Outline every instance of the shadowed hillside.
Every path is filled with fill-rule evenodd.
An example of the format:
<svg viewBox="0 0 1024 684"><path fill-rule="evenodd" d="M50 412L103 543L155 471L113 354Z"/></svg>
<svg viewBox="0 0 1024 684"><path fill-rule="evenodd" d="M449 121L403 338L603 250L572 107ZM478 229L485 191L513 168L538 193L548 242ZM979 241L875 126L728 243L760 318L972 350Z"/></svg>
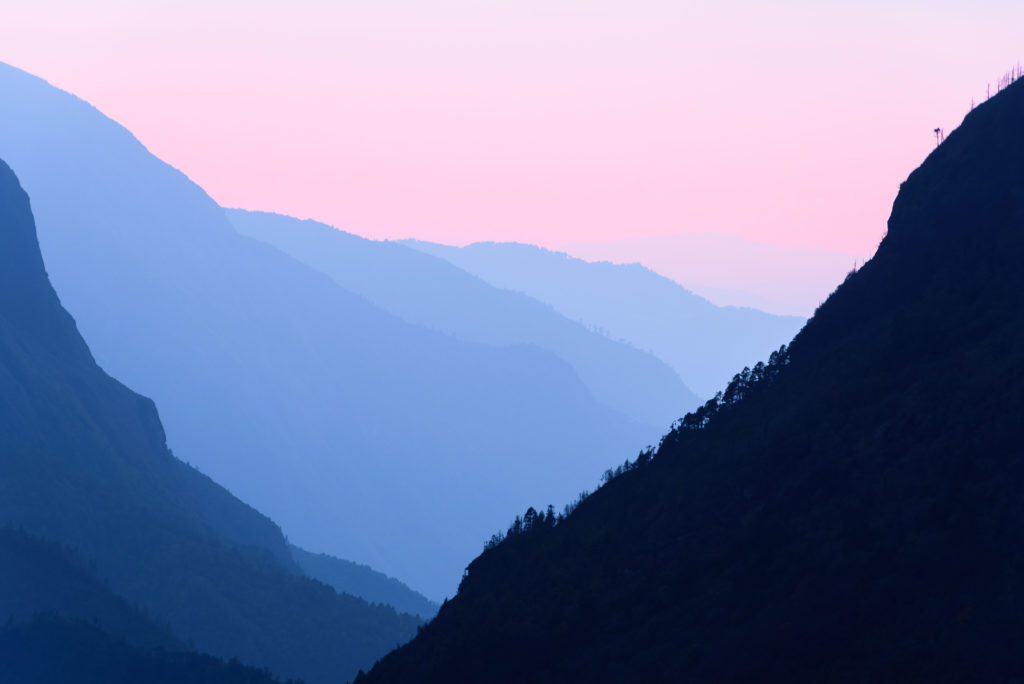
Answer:
<svg viewBox="0 0 1024 684"><path fill-rule="evenodd" d="M67 619L83 621L95 625L115 639L125 641L135 646L148 648L157 647L175 650L187 650L185 644L178 640L169 628L145 617L133 606L102 583L87 564L66 548L18 530L0 528L0 621L0 625L29 622L38 614L60 615Z"/></svg>
<svg viewBox="0 0 1024 684"><path fill-rule="evenodd" d="M535 346L497 347L470 343L406 323L272 247L235 233L220 207L185 176L152 156L130 133L82 101L16 69L0 65L0 155L15 167L33 201L42 251L54 284L103 368L158 403L172 451L274 519L298 546L373 566L435 599L454 592L458 576L496 524L535 495L551 501L569 498L614 454L634 451L651 440L651 430L600 404L565 361Z"/></svg>
<svg viewBox="0 0 1024 684"><path fill-rule="evenodd" d="M397 612L415 615L427 620L435 615L439 606L398 580L387 576L374 570L368 566L358 564L324 554L314 554L294 546L290 550L295 561L305 575L333 587L340 593L346 593L363 599L368 602L392 606Z"/></svg>
<svg viewBox="0 0 1024 684"><path fill-rule="evenodd" d="M12 529L0 529L0 673L5 684L121 684L187 682L199 684L272 684L273 678L267 673L235 663L227 664L209 656L189 651L188 646L173 636L169 628L148 618L98 580L80 559L61 546Z"/></svg>
<svg viewBox="0 0 1024 684"><path fill-rule="evenodd" d="M739 374L720 398L676 424L651 459L641 458L555 526L534 524L485 552L472 563L459 592L416 640L384 659L363 682L771 681L788 682L1007 682L1024 677L1020 648L1024 633L1024 518L1019 501L1024 474L1024 353L1024 269L1024 84L1016 84L976 109L902 185L877 255L836 290L789 347L763 364Z"/></svg>
<svg viewBox="0 0 1024 684"><path fill-rule="evenodd" d="M90 623L48 615L37 617L28 622L0 627L0 661L3 665L3 680L5 684L166 684L273 684L277 681L268 672L245 666L235 661L226 662L206 655L183 651L172 652L139 648L113 638Z"/></svg>
<svg viewBox="0 0 1024 684"><path fill-rule="evenodd" d="M46 550L8 544L8 551L28 560L20 565L7 558L0 577L16 584L5 588L8 617L23 618L36 611L60 611L73 618L100 621L115 635L141 637L146 626L133 625L129 602L166 624L181 640L212 654L270 668L278 675L320 683L344 678L412 635L420 621L387 608L377 607L302 577L277 526L203 475L171 456L154 404L102 372L46 279L28 199L10 168L0 161L0 526L9 525L74 548L82 562L95 566L95 576L128 602L119 606L105 600L96 582L52 553L53 562L46 561ZM152 640L162 638L154 626Z"/></svg>

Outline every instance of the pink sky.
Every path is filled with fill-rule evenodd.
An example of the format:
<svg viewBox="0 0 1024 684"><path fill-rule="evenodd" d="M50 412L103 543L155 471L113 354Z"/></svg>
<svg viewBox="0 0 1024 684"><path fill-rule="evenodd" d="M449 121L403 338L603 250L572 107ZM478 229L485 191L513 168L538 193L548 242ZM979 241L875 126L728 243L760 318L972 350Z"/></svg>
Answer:
<svg viewBox="0 0 1024 684"><path fill-rule="evenodd" d="M413 2L409 0L95 0L7 0L0 11L0 58L79 95L128 127L156 154L188 174L222 204L313 217L369 237L416 237L437 241L516 240L549 246L696 231L728 232L779 245L808 245L864 254L876 247L899 182L934 147L933 127L953 128L990 82L1021 57L1024 3L923 1L829 3L817 1L515 0Z"/></svg>

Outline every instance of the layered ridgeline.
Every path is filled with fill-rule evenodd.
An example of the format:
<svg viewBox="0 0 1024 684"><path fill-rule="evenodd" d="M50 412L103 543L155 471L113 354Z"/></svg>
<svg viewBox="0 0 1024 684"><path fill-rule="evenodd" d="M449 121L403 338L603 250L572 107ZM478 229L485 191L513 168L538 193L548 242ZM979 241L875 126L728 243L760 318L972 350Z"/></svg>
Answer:
<svg viewBox="0 0 1024 684"><path fill-rule="evenodd" d="M290 550L295 563L301 568L303 574L333 587L340 592L347 593L373 603L390 606L399 612L418 616L424 619L430 619L435 615L439 607L436 603L410 588L398 579L390 577L367 566L331 556L327 554L315 554L291 545Z"/></svg>
<svg viewBox="0 0 1024 684"><path fill-rule="evenodd" d="M166 645L171 636L211 654L269 668L282 677L302 677L309 682L339 682L413 634L420 621L388 607L373 606L301 576L279 529L272 522L169 453L154 403L129 390L98 368L71 317L62 308L44 270L28 200L10 169L0 162L0 522L75 548L82 562L95 567L95 575L126 601L114 606L87 576L61 561L59 554L17 545L19 538L0 535L3 619L23 619L40 610L107 627L111 639L129 638L132 647ZM53 624L45 624L9 637L25 645ZM137 605L167 627L147 626L128 606ZM67 638L94 638L74 628ZM24 563L10 560L26 549Z"/></svg>
<svg viewBox="0 0 1024 684"><path fill-rule="evenodd" d="M276 214L229 210L228 217L239 233L264 241L327 275L344 287L403 319L471 341L500 346L527 344L551 351L568 362L593 395L603 403L645 425L663 425L700 402L668 365L647 353L594 332L531 297L495 287L440 258L392 241L372 241L311 220L304 221ZM654 429L650 440L658 438L660 430Z"/></svg>
<svg viewBox="0 0 1024 684"><path fill-rule="evenodd" d="M274 684L278 681L267 671L193 652L140 648L112 637L92 623L53 615L38 615L28 622L12 624L0 628L0 662L3 666L3 684L160 684Z"/></svg>
<svg viewBox="0 0 1024 684"><path fill-rule="evenodd" d="M976 109L899 189L886 235L875 257L838 287L784 353L737 377L723 397L677 424L654 455L608 483L554 527L544 517L475 559L457 595L416 639L380 662L366 682L768 681L805 682L922 681L1015 681L1024 676L1020 647L1024 634L1024 518L1020 498L1024 472L1024 310L1020 298L1024 283L1024 86L1019 82Z"/></svg>
<svg viewBox="0 0 1024 684"><path fill-rule="evenodd" d="M10 528L1 528L0 533L0 586L0 624L8 626L30 622L38 615L59 615L66 620L94 623L112 638L140 648L161 648L179 651L188 650L168 626L143 615L136 606L116 594L96 576L95 571L72 551L56 543Z"/></svg>
<svg viewBox="0 0 1024 684"><path fill-rule="evenodd" d="M851 269L864 262L870 254L856 254L805 246L769 244L728 233L685 232L665 235L623 238L610 241L571 244L563 247L570 255L589 261L613 261L617 263L641 263L656 272L681 284L689 290L721 306L751 307L777 314L808 316L819 306Z"/></svg>
<svg viewBox="0 0 1024 684"><path fill-rule="evenodd" d="M149 154L131 134L82 101L16 69L0 65L0 155L15 167L33 202L42 250L55 288L78 323L102 367L158 403L173 451L276 520L298 546L367 564L436 599L453 592L459 575L495 526L536 498L552 502L573 497L606 463L651 441L651 431L597 401L566 362L536 346L498 347L470 343L406 323L276 249L235 233L220 207L186 177Z"/></svg>
<svg viewBox="0 0 1024 684"><path fill-rule="evenodd" d="M755 309L717 306L673 281L637 264L594 263L530 245L515 243L475 243L462 248L411 240L401 244L446 260L497 287L523 293L547 304L568 318L604 332L609 338L624 340L665 360L697 394L707 399L717 392L739 368L752 364L791 339L806 321L800 317L771 315Z"/></svg>
<svg viewBox="0 0 1024 684"><path fill-rule="evenodd" d="M197 684L272 684L272 677L266 672L192 652L167 627L146 616L101 582L80 558L58 545L12 529L0 529L0 668L4 684L120 684L193 682Z"/></svg>

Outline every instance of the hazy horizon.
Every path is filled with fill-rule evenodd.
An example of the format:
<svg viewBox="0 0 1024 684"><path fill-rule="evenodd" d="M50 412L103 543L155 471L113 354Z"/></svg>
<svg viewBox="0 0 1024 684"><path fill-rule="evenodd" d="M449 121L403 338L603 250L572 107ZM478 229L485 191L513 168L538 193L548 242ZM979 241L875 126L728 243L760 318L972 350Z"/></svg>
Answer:
<svg viewBox="0 0 1024 684"><path fill-rule="evenodd" d="M132 130L150 150L190 176L221 204L316 219L372 239L408 237L451 244L517 240L547 247L696 232L732 233L778 246L806 246L859 254L874 252L899 181L935 147L933 128L953 129L994 80L1020 57L1013 28L1024 18L1024 7L1010 2L829 6L794 0L767 7L740 0L717 3L493 3L484 8L451 0L428 8L396 3L338 5L310 0L289 4L220 2L138 3L110 0L83 6L63 0L20 3L0 27L0 58L84 98Z"/></svg>

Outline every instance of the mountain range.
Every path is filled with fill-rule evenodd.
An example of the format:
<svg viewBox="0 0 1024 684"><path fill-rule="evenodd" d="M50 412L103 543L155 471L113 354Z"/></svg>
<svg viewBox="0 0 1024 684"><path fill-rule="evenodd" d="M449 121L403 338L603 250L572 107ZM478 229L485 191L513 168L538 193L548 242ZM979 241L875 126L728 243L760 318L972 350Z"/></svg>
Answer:
<svg viewBox="0 0 1024 684"><path fill-rule="evenodd" d="M535 497L555 501L573 497L606 462L653 440L658 431L597 400L569 362L536 345L474 343L403 321L279 250L235 232L220 206L184 175L152 156L130 133L81 100L17 69L0 65L0 155L13 166L33 202L42 252L51 280L103 368L157 403L172 451L275 520L300 547L371 566L436 599L453 593L460 573L507 511L520 508ZM659 413L682 415L692 397L668 366L633 349L584 336L586 343L613 358L633 359L653 381L651 395L680 402ZM630 394L646 396L631 376Z"/></svg>
<svg viewBox="0 0 1024 684"><path fill-rule="evenodd" d="M0 535L1 565L0 618L24 626L0 636L0 649L45 644L39 634L55 633L52 658L67 664L87 656L87 642L154 664L136 649L143 647L198 651L270 669L280 677L300 677L311 683L333 682L350 675L414 633L421 620L344 594L304 576L277 525L171 454L154 403L130 390L98 367L71 317L61 306L44 270L28 198L9 167L0 162L0 455L0 523L11 528ZM57 613L63 620L26 623L39 613ZM197 667L218 669L208 660L182 656Z"/></svg>
<svg viewBox="0 0 1024 684"><path fill-rule="evenodd" d="M617 264L585 261L566 254L519 243L476 243L460 248L409 239L403 243L419 251L438 256L504 290L523 293L554 308L565 317L602 332L606 337L625 341L666 361L700 397L709 398L728 381L736 369L755 362L791 339L805 322L802 317L773 315L749 308L716 306L680 285L638 264ZM658 424L666 425L680 416L673 416Z"/></svg>
<svg viewBox="0 0 1024 684"><path fill-rule="evenodd" d="M746 310L718 308L645 270L564 260L564 278L579 283L568 300L528 276L559 260L543 250L538 259L520 260L521 250L503 247L500 253L525 274L511 283L425 252L427 245L370 241L317 224L275 215L223 210L190 180L149 153L130 133L81 100L17 69L0 64L0 92L10 105L0 112L0 155L12 163L34 202L39 239L51 279L103 368L157 402L172 451L278 521L298 546L377 569L430 596L419 609L453 592L459 573L506 514L538 498L551 502L572 498L608 462L657 440L662 428L712 394L734 366L750 362L791 336L803 321ZM633 305L610 294L620 287L634 298ZM677 310L676 318L657 315L661 307Z"/></svg>
<svg viewBox="0 0 1024 684"><path fill-rule="evenodd" d="M1024 314L1017 295L1024 287L1024 84L1014 83L970 113L899 189L885 236L872 260L847 274L809 320L713 304L643 266L593 262L528 245L481 243L465 246L370 241L315 222L224 208L91 106L22 72L0 65L0 168L0 678L13 684L250 683L403 682L1002 682L1024 680L1020 484L1023 480ZM599 489L579 494L603 470Z"/></svg>
<svg viewBox="0 0 1024 684"><path fill-rule="evenodd" d="M689 388L706 399L727 381L736 368L755 361L792 338L805 320L795 316L778 316L747 308L716 306L670 280L636 264L592 263L533 246L514 243L477 243L461 248L419 241L372 241L314 221L261 212L228 210L228 217L240 233L267 243L333 278L338 284L407 321L472 341L495 345L532 344L565 358L598 400L639 422L664 425L679 417L679 407L692 407L700 403ZM676 374L666 373L663 364L668 364Z"/></svg>
<svg viewBox="0 0 1024 684"><path fill-rule="evenodd" d="M392 241L372 241L311 220L302 221L275 214L228 210L228 217L240 234L265 242L333 279L339 285L408 322L468 341L500 347L527 345L546 350L566 361L596 400L637 422L654 426L669 422L700 402L666 363L649 353L594 332L534 298L494 286L443 259ZM649 439L657 439L659 430L653 429Z"/></svg>

